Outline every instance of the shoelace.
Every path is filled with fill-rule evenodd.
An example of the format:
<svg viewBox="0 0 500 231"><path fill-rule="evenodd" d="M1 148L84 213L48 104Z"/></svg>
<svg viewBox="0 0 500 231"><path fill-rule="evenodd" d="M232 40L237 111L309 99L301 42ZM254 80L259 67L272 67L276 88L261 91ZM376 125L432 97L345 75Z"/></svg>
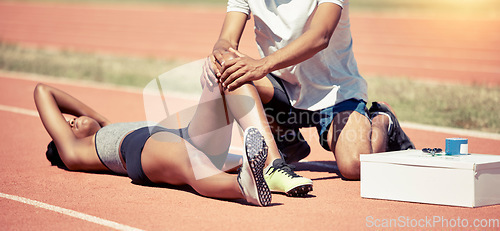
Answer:
<svg viewBox="0 0 500 231"><path fill-rule="evenodd" d="M277 171L280 171L293 178L297 177L301 177L292 170L296 167L294 165L290 165L285 163L284 161L280 161L279 163L275 164L273 162L272 170L270 174L272 174Z"/></svg>

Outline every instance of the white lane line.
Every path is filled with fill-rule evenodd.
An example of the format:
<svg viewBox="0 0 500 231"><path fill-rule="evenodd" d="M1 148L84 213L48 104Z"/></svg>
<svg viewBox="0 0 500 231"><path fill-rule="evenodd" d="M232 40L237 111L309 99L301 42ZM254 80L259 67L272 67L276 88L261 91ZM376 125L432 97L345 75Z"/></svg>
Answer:
<svg viewBox="0 0 500 231"><path fill-rule="evenodd" d="M111 221L72 210L56 206L22 197L8 194L0 193L0 197L16 201L37 207L45 209L56 212L83 220L101 225L115 229L120 230L142 230L137 228L136 228Z"/></svg>
<svg viewBox="0 0 500 231"><path fill-rule="evenodd" d="M496 140L500 140L500 134L496 133L492 133L484 132L469 130L454 128L434 126L414 123L408 122L400 122L401 126L404 128L414 129L419 130L450 134L460 136L464 136L480 138L487 139ZM38 117L38 112L35 110L27 109L16 107L4 105L0 105L0 111L4 111L9 112L31 116Z"/></svg>
<svg viewBox="0 0 500 231"><path fill-rule="evenodd" d="M0 111L4 111L14 113L26 115L30 116L37 117L39 116L37 111L29 109L27 109L16 107L9 106L0 104ZM229 150L230 152L241 153L243 152L243 148L241 147L239 147L231 146Z"/></svg>
<svg viewBox="0 0 500 231"><path fill-rule="evenodd" d="M0 104L0 111L5 111L20 114L32 116L37 117L39 116L37 111L33 110L16 107L11 106L3 105Z"/></svg>
<svg viewBox="0 0 500 231"><path fill-rule="evenodd" d="M137 94L142 95L142 89L133 87L125 87L102 83L96 84L93 82L77 81L34 74L11 72L0 70L0 78L28 80L37 82L41 81L59 84L63 84L77 87L81 87L83 86L89 88L105 90L111 90ZM496 140L500 140L500 134L461 129L420 124L408 122L401 122L400 120L401 127L406 128L450 134L460 136L466 136ZM0 105L0 110L13 112L27 115L38 116L37 111L13 107L12 106ZM198 97L194 97L193 95L187 95L179 93L172 93L167 96L173 99L178 98L183 99L198 100Z"/></svg>
<svg viewBox="0 0 500 231"><path fill-rule="evenodd" d="M403 128L407 128L419 130L436 132L443 133L451 134L459 136L466 136L480 138L496 140L500 140L500 134L496 133L490 133L477 131L445 127L440 127L427 125L408 122L400 122L400 124Z"/></svg>

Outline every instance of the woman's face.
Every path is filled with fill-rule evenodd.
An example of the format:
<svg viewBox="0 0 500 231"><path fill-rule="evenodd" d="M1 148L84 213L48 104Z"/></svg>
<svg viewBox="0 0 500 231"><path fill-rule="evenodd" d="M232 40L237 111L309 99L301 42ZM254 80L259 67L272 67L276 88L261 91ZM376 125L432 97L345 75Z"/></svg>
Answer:
<svg viewBox="0 0 500 231"><path fill-rule="evenodd" d="M89 117L85 116L80 116L82 117L76 117L69 120L68 122L73 132L77 138L82 138L90 136L95 134L101 127L99 123L95 120Z"/></svg>

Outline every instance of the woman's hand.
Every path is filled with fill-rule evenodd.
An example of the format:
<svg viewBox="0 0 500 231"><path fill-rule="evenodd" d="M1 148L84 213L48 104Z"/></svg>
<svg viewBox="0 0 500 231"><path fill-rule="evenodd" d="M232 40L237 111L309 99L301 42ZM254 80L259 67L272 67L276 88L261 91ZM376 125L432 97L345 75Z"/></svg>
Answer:
<svg viewBox="0 0 500 231"><path fill-rule="evenodd" d="M203 76L201 79L201 83L203 87L207 86L211 88L220 84L219 78L221 75L220 71L222 68L221 64L223 64L228 61L238 57L235 53L227 51L221 53L217 50L209 56L206 60L203 66ZM215 56L219 57L216 60ZM215 52L218 55L214 55ZM215 59L215 61L212 60Z"/></svg>
<svg viewBox="0 0 500 231"><path fill-rule="evenodd" d="M227 50L225 49L219 48L213 50L209 57L210 58L210 62L215 75L218 77L216 78L220 77L221 73L221 63L225 62L224 61L223 53L227 52Z"/></svg>
<svg viewBox="0 0 500 231"><path fill-rule="evenodd" d="M218 85L218 78L215 71L214 66L211 60L211 57L207 57L209 58L206 58L202 68L202 75L200 79L201 84L203 88L208 87L212 92L213 87L217 85Z"/></svg>

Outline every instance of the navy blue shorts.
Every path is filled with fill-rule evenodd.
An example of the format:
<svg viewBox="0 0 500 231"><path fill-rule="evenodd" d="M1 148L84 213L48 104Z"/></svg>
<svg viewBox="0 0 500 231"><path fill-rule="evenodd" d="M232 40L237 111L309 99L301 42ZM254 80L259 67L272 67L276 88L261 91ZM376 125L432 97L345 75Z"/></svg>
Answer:
<svg viewBox="0 0 500 231"><path fill-rule="evenodd" d="M342 112L349 111L355 111L369 118L365 100L356 99L352 98L341 102L333 106L316 111L312 111L294 108L290 104L289 98L280 79L271 75L267 75L274 88L274 94L272 99L268 103L264 104L264 108L269 120L275 122L283 127L293 129L307 127L316 127L318 133L321 146L326 150L331 151L328 144L327 139L328 131L333 120L336 115Z"/></svg>
<svg viewBox="0 0 500 231"><path fill-rule="evenodd" d="M159 126L153 126L151 127L144 127L136 130L128 134L123 140L120 149L121 154L123 159L126 164L127 171L127 175L131 178L133 183L137 184L148 185L153 184L146 175L143 170L142 165L141 159L142 155L142 151L148 139L154 134L158 132L169 132L177 135L180 137L187 136L187 128L181 129L169 129Z"/></svg>

